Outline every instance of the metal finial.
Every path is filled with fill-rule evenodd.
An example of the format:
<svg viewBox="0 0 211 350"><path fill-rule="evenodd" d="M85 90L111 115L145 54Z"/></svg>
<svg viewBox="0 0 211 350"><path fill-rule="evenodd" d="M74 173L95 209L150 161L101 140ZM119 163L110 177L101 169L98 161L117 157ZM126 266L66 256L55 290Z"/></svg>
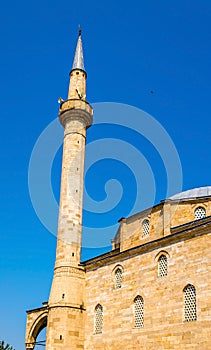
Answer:
<svg viewBox="0 0 211 350"><path fill-rule="evenodd" d="M80 69L84 71L85 71L84 64L83 52L82 43L81 28L79 25L78 34L78 38L76 48L73 64L72 69Z"/></svg>
<svg viewBox="0 0 211 350"><path fill-rule="evenodd" d="M82 29L80 25L78 27L78 36L81 36L82 32Z"/></svg>

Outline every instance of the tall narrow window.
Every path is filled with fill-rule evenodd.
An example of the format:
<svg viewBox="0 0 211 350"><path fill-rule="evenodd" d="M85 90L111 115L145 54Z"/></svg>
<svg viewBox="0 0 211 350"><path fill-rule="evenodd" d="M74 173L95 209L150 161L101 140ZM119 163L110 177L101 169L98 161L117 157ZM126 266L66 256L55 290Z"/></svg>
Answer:
<svg viewBox="0 0 211 350"><path fill-rule="evenodd" d="M167 276L168 270L168 263L167 256L163 254L159 257L158 262L158 276L161 277Z"/></svg>
<svg viewBox="0 0 211 350"><path fill-rule="evenodd" d="M117 289L121 288L122 284L122 270L119 268L118 268L115 273L115 285L116 289Z"/></svg>
<svg viewBox="0 0 211 350"><path fill-rule="evenodd" d="M143 236L149 235L149 221L150 220L146 219L142 222L142 232Z"/></svg>
<svg viewBox="0 0 211 350"><path fill-rule="evenodd" d="M196 291L194 286L190 284L189 284L184 288L183 293L184 291L184 320L187 322L195 321L197 319L196 300Z"/></svg>
<svg viewBox="0 0 211 350"><path fill-rule="evenodd" d="M94 330L95 334L99 334L102 333L103 319L103 309L102 305L98 304L95 309L95 323L94 328L95 328Z"/></svg>
<svg viewBox="0 0 211 350"><path fill-rule="evenodd" d="M136 328L140 328L144 326L144 301L142 297L138 295L134 300L134 327Z"/></svg>
<svg viewBox="0 0 211 350"><path fill-rule="evenodd" d="M206 217L206 211L203 207L200 207L196 208L196 209L194 213L195 220L198 220L203 218Z"/></svg>

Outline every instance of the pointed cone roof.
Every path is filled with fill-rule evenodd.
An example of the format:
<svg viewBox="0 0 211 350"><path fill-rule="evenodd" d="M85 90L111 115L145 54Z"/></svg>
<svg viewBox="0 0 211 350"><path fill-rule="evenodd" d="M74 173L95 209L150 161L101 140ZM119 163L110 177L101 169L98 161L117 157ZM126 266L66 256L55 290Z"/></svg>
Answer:
<svg viewBox="0 0 211 350"><path fill-rule="evenodd" d="M80 69L84 71L85 71L84 64L83 52L82 43L81 33L81 29L79 29L78 38L75 54L73 63L72 70L75 69Z"/></svg>

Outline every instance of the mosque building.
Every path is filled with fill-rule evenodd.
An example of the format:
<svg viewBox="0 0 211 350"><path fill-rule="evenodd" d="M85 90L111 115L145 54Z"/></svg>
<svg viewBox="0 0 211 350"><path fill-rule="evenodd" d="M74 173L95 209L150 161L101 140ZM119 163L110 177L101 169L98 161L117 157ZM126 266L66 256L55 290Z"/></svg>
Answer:
<svg viewBox="0 0 211 350"><path fill-rule="evenodd" d="M87 128L91 127L93 120L93 108L86 100L86 72L84 66L81 31L79 31L78 39L70 79L68 98L60 103L59 119L64 128L64 138L56 258L52 285L49 300L40 307L27 312L25 350L34 350L38 334L46 327L46 350L131 350L146 349L161 350L165 349L176 350L194 349L207 350L211 347L211 186L198 188L176 194L154 206L129 217L120 219L118 230L112 242L111 251L81 263L82 214L84 183L84 165Z"/></svg>

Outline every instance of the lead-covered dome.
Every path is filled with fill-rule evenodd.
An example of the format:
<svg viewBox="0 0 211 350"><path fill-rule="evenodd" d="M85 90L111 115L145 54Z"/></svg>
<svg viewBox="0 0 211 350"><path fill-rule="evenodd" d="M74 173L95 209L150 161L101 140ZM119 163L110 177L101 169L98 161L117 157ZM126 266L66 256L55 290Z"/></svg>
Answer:
<svg viewBox="0 0 211 350"><path fill-rule="evenodd" d="M207 197L211 196L211 186L204 186L206 187L202 187L196 188L181 192L170 197L167 199L174 200L193 199L196 198Z"/></svg>

